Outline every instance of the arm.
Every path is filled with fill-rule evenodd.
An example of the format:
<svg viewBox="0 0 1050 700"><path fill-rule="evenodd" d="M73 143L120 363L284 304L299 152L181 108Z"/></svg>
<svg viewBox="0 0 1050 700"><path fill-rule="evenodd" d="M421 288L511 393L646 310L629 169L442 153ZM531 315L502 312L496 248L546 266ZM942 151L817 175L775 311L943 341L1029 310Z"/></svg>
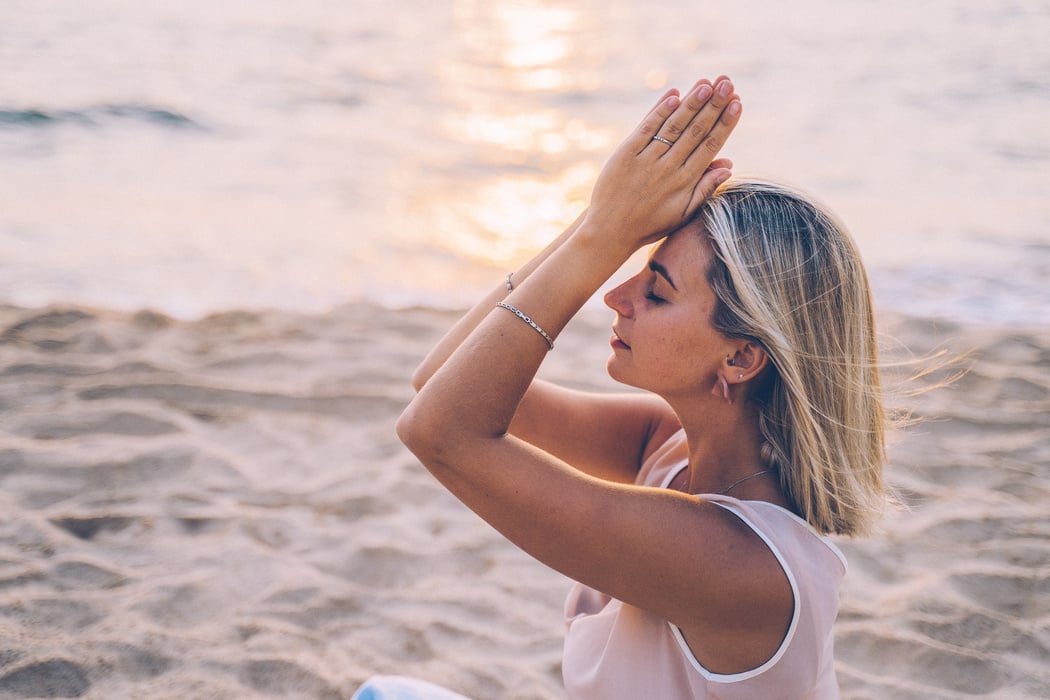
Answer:
<svg viewBox="0 0 1050 700"><path fill-rule="evenodd" d="M571 391L541 380L533 380L519 405L509 431L515 435L587 473L604 479L632 484L653 437L666 438L673 430L666 429L676 420L669 408L658 397L633 394L599 394ZM435 346L415 371L412 378L413 387L419 392L463 342L502 300L511 293L502 282L460 319ZM530 261L512 274L511 281L514 287L520 286L577 231L586 216L585 211L566 230ZM668 90L661 99L677 96L677 90Z"/></svg>
<svg viewBox="0 0 1050 700"><path fill-rule="evenodd" d="M508 538L545 563L579 581L689 628L704 631L728 620L762 616L762 582L744 576L726 561L748 550L745 538L716 506L698 506L695 499L677 492L616 484L592 478L507 432L548 349L540 335L507 310L492 308L424 386L398 422L398 434L423 463L456 496ZM663 236L684 222L729 173L709 166L739 118L739 102L727 96L710 96L701 84L681 100L667 96L613 155L596 184L591 207L577 228L506 299L525 312L554 337L586 300L636 249ZM657 133L678 136L672 147L650 139Z"/></svg>
<svg viewBox="0 0 1050 700"><path fill-rule="evenodd" d="M665 402L652 395L630 394L598 394L571 390L537 379L531 382L516 410L509 432L589 474L612 481L632 484L650 445L655 447L677 429L677 420ZM505 284L500 284L456 323L433 349L415 371L411 383L419 392L464 341L502 300L510 294ZM577 231L585 215L581 215L570 227L534 258L512 275L512 283L518 287Z"/></svg>
<svg viewBox="0 0 1050 700"><path fill-rule="evenodd" d="M677 419L664 401L652 395L630 394L598 394L568 390L541 380L532 380L517 409L508 432L589 474L621 483L633 483L644 458L679 428ZM471 333L510 292L504 283L500 283L452 327L415 370L412 379L413 387L419 392ZM585 211L557 238L535 257L511 275L513 287L519 287L553 254L576 233L586 216ZM717 159L710 164L710 169L730 169L731 163L726 159ZM666 91L659 102L678 96L678 90ZM702 79L693 86L712 85L708 79ZM646 116L652 116L657 106ZM716 82L726 79L721 75Z"/></svg>
<svg viewBox="0 0 1050 700"><path fill-rule="evenodd" d="M413 386L418 392L496 305L510 293L502 282L455 324L432 350L414 372L412 379ZM535 257L511 276L512 285L519 286L577 230L585 215L581 214L572 225Z"/></svg>
<svg viewBox="0 0 1050 700"><path fill-rule="evenodd" d="M584 472L609 480L631 484L641 464L644 450L661 418L671 411L656 397L632 395L603 395L571 391L541 380L533 380L518 407L508 431ZM454 325L417 368L412 379L413 387L419 392L464 341L502 300L510 294L504 283L491 292ZM570 227L534 258L512 275L513 285L519 286L575 233L583 219L582 214Z"/></svg>
<svg viewBox="0 0 1050 700"><path fill-rule="evenodd" d="M505 284L501 284L475 306L453 326L416 369L412 378L413 386L418 392L493 308L497 302L503 300L509 293ZM512 286L519 286L552 254L576 232L586 215L585 211L557 238L529 262L512 274ZM660 101L675 97L679 94L675 88L664 93ZM713 167L730 168L729 162L723 159L712 164ZM697 86L704 84L710 85L710 81L705 79L697 82ZM646 117L652 116L658 107L654 107ZM719 80L726 78L722 75Z"/></svg>

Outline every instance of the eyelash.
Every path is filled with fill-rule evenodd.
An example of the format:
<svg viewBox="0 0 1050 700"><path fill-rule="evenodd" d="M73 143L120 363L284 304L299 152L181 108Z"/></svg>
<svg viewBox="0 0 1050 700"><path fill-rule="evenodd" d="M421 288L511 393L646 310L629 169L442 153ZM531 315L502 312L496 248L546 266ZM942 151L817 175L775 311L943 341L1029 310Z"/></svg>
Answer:
<svg viewBox="0 0 1050 700"><path fill-rule="evenodd" d="M666 303L666 299L663 298L656 295L650 287L645 296L647 299L656 304L661 304Z"/></svg>

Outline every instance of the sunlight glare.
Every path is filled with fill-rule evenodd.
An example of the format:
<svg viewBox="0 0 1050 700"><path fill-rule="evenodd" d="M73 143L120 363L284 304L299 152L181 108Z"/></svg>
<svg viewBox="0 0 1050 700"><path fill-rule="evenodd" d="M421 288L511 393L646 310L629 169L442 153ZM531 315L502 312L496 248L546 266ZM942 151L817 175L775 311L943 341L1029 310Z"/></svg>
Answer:
<svg viewBox="0 0 1050 700"><path fill-rule="evenodd" d="M507 67L516 69L544 67L569 57L571 47L567 36L576 24L575 14L567 8L552 8L541 2L519 2L496 5L495 12L504 32L507 41L503 53L503 62Z"/></svg>
<svg viewBox="0 0 1050 700"><path fill-rule="evenodd" d="M528 178L512 175L500 177L472 192L469 197L451 201L449 197L433 203L430 220L440 245L454 254L500 269L517 264L544 247L581 213L589 198L590 188L597 173L593 165L580 165L568 169L552 177Z"/></svg>

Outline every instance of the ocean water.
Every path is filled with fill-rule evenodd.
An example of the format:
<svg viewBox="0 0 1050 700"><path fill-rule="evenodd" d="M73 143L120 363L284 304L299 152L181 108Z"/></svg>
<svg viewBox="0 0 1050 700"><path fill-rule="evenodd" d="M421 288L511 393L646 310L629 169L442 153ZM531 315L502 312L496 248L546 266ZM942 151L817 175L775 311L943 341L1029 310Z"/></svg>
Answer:
<svg viewBox="0 0 1050 700"><path fill-rule="evenodd" d="M230 308L272 307L315 312L351 301L460 307L495 283L577 216L605 157L667 86L689 86L698 76L732 75L745 102L745 117L726 151L740 172L784 180L817 194L847 222L862 249L882 308L978 323L1047 324L1050 318L1050 3L1045 0L817 0L717 3L698 0L401 0L204 2L7 0L0 11L0 302L35 305L57 301L125 308L153 307L184 318Z"/></svg>

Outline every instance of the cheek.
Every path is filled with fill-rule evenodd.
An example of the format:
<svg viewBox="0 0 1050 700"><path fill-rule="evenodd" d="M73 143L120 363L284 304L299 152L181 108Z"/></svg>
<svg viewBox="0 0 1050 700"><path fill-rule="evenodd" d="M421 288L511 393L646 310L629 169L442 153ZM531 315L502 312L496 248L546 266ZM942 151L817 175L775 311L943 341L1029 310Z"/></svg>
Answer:
<svg viewBox="0 0 1050 700"><path fill-rule="evenodd" d="M647 342L638 349L636 361L662 383L679 388L701 386L710 379L710 364L715 353L711 336L703 331L691 314L683 321L668 324L658 329L651 329L651 333L646 337Z"/></svg>
<svg viewBox="0 0 1050 700"><path fill-rule="evenodd" d="M666 378L679 377L684 379L683 375L688 373L696 358L696 348L689 338L665 330L665 332L655 332L646 337L646 342L639 347L636 359L650 371Z"/></svg>
<svg viewBox="0 0 1050 700"><path fill-rule="evenodd" d="M668 359L682 358L696 350L703 341L694 314L684 309L673 308L653 320L645 329L646 346L653 356Z"/></svg>

